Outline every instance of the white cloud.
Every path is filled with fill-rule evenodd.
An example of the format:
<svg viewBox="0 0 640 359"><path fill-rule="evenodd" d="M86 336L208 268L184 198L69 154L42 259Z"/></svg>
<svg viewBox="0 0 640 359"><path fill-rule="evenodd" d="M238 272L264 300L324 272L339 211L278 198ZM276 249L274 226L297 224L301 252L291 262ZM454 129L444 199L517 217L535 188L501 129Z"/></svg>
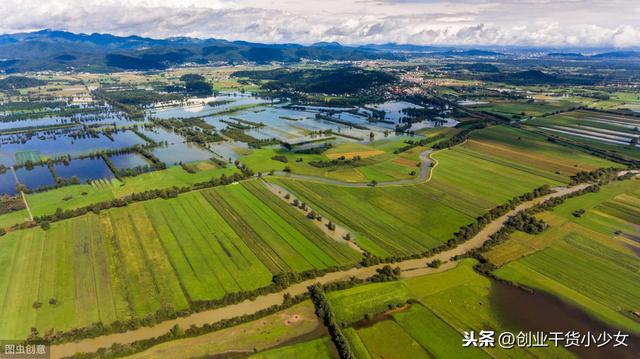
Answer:
<svg viewBox="0 0 640 359"><path fill-rule="evenodd" d="M290 42L309 43L319 41L337 41L348 44L392 42L424 44L596 46L640 46L640 24L636 0L493 0L485 1L473 0L451 1L423 0L308 0L304 1L282 0L278 1L256 0L143 0L4 0L0 5L0 32L27 31L44 28L62 29L77 32L107 32L122 35L135 34L154 37L189 36L206 38L210 37L265 42Z"/></svg>

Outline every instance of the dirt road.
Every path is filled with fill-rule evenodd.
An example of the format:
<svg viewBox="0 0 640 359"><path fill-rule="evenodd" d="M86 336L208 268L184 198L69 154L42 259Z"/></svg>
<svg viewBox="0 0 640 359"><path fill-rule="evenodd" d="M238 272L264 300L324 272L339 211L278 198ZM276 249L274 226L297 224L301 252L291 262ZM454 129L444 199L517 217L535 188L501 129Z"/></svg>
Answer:
<svg viewBox="0 0 640 359"><path fill-rule="evenodd" d="M126 344L139 340L152 338L165 334L176 324L186 329L192 325L199 326L242 315L251 314L274 305L282 303L284 293L295 295L304 293L311 284L318 283L324 284L348 279L354 277L365 279L376 273L376 269L383 267L383 264L371 267L357 268L327 274L321 277L296 284L281 292L260 296L253 301L249 300L233 305L192 314L189 316L163 322L152 327L145 327L123 333L112 334L85 340L53 346L51 350L51 358L59 358L72 355L78 352L93 352L102 347L109 347L115 343ZM589 184L582 184L573 187L565 188L558 188L554 193L520 204L517 208L498 218L489 224L474 237L455 248L427 258L409 260L392 264L399 267L403 271L402 277L410 277L442 271L454 267L455 263L449 261L451 257L463 254L472 249L481 247L489 238L492 234L498 231L510 216L529 208L547 199L575 192L589 186ZM436 259L447 263L436 269L426 267L426 263Z"/></svg>

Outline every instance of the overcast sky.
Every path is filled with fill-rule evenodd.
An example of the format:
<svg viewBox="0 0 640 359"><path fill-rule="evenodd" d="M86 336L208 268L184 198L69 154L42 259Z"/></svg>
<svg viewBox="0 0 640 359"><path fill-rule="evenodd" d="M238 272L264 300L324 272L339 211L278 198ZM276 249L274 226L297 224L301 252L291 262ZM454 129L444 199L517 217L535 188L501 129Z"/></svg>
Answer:
<svg viewBox="0 0 640 359"><path fill-rule="evenodd" d="M293 42L306 44L321 41L337 41L344 44L357 44L390 42L420 44L586 46L640 46L640 0L500 0L486 1L472 0L450 1L425 0L209 0L0 0L0 32L5 33L36 30L47 28L89 33L104 32L120 35L140 35L158 38L185 36L274 43Z"/></svg>

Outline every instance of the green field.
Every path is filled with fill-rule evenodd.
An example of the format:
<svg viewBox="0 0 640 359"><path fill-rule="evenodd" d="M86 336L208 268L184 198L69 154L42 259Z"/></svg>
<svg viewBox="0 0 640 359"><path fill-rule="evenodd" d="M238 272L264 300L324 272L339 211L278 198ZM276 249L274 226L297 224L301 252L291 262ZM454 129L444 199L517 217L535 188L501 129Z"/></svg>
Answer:
<svg viewBox="0 0 640 359"><path fill-rule="evenodd" d="M228 175L238 171L233 165L226 168L218 168L214 166L210 169L197 172L193 174L187 172L179 166L174 166L167 169L143 174L133 177L127 177L120 181L116 179L94 181L91 185L85 184L67 186L47 191L27 195L27 200L34 216L40 216L54 214L58 208L65 210L77 208L120 197L153 189L161 189L188 186L201 182L208 181L213 177L218 177L223 174ZM23 217L17 216L1 215L0 220L0 228L9 227L24 221Z"/></svg>
<svg viewBox="0 0 640 359"><path fill-rule="evenodd" d="M332 344L326 337L269 350L283 343L298 342L298 337L307 338L301 340L308 340L310 335L314 337L321 336L321 325L314 312L314 306L309 300L280 312L275 313L260 319L195 337L175 340L160 344L128 357L132 359L163 358L210 357L234 353L242 353L246 354L260 351L257 357L278 358L291 353L298 354L308 352L320 357L324 354L329 354Z"/></svg>
<svg viewBox="0 0 640 359"><path fill-rule="evenodd" d="M374 179L378 182L412 178L409 172L418 170L415 165L419 160L417 152L394 154L393 151L405 145L402 138L395 138L391 139L381 139L368 144L355 143L351 142L337 144L321 154L300 154L276 148L265 148L248 150L240 160L254 171L266 173L272 170L280 171L287 167L291 168L291 173L328 178L348 182L369 182ZM348 165L337 165L321 168L315 167L309 164L310 161L328 161L340 155L344 155L348 160L359 154L363 157L356 166ZM283 156L287 158L287 163L272 159L275 156ZM366 155L371 151L377 151L376 155L370 156ZM397 159L411 159L405 163Z"/></svg>
<svg viewBox="0 0 640 359"><path fill-rule="evenodd" d="M576 104L568 101L554 102L539 102L531 103L523 101L515 101L513 102L502 102L479 106L477 109L504 116L510 117L514 115L523 116L531 116L536 117L544 114L568 109L575 106Z"/></svg>
<svg viewBox="0 0 640 359"><path fill-rule="evenodd" d="M516 329L506 322L500 310L494 303L491 297L493 284L491 280L478 274L473 270L474 260L467 259L458 263L457 267L444 272L405 279L391 283L405 288L404 296L415 301L408 309L390 312L371 325L355 326L344 330L353 350L362 358L452 357L459 358L484 358L543 357L570 358L574 356L564 349L548 348L516 348L508 350L496 348L462 348L463 332L471 330L477 331L489 329L499 331ZM386 298L379 294L383 289L377 284L370 284L358 288L360 295L354 297L354 306L360 306L361 299L368 295L380 298L383 303ZM332 306L337 314L341 306L349 306L348 302L338 304L332 299ZM339 292L330 292L329 296L342 297ZM355 287L344 292L353 292Z"/></svg>
<svg viewBox="0 0 640 359"><path fill-rule="evenodd" d="M401 282L388 282L386 283L377 283L364 286L360 286L345 290L332 292L327 295L336 316L337 322L349 324L364 319L365 313L372 317L389 309L389 305L395 306L399 304L404 304L409 297L408 288Z"/></svg>
<svg viewBox="0 0 640 359"><path fill-rule="evenodd" d="M579 171L589 171L599 168L617 166L612 162L596 157L574 149L558 145L548 141L545 136L514 127L506 126L493 126L482 130L473 132L470 141L463 145L463 147L486 155L502 158L504 160L515 160L522 164L536 169L550 177L557 178L556 172L565 178Z"/></svg>
<svg viewBox="0 0 640 359"><path fill-rule="evenodd" d="M37 327L41 333L50 328L66 330L96 322L110 323L114 321L141 318L160 309L180 310L189 307L191 301L218 299L229 293L252 290L270 283L273 274L283 271L297 271L356 263L361 256L345 244L336 242L300 215L265 189L258 181L183 194L175 199L166 200L158 199L53 223L47 232L39 228L12 232L0 239L1 266L0 270L1 312L0 335L6 338L24 338L32 327ZM32 306L36 301L43 304L37 309ZM57 303L49 303L53 297Z"/></svg>
<svg viewBox="0 0 640 359"><path fill-rule="evenodd" d="M500 277L549 292L577 305L601 320L614 326L640 333L640 325L631 313L640 307L640 261L638 257L640 232L640 180L636 179L606 185L598 192L571 199L552 211L538 215L552 226L545 234L535 236L521 234L491 250L486 257L503 266L495 273ZM579 208L586 212L578 218L571 214Z"/></svg>
<svg viewBox="0 0 640 359"><path fill-rule="evenodd" d="M530 169L526 165L511 161L496 160L488 155L474 153L468 149L457 148L441 151L433 155L439 162L432 179L429 183L417 185L368 188L350 188L304 181L296 181L284 179L269 179L285 186L326 216L344 225L356 234L356 240L360 246L377 255L383 256L418 253L447 241L459 227L473 222L474 218L491 208L516 196L530 191L544 184L559 185L560 176Z"/></svg>
<svg viewBox="0 0 640 359"><path fill-rule="evenodd" d="M338 358L337 354L330 339L326 337L325 337L309 341L285 346L280 348L273 349L260 353L252 355L248 358L257 359L286 359L290 358L303 359L315 359Z"/></svg>
<svg viewBox="0 0 640 359"><path fill-rule="evenodd" d="M564 113L543 118L538 118L526 122L527 125L533 126L542 131L551 135L558 136L589 145L593 147L619 153L634 159L640 159L640 148L624 144L611 143L594 139L582 137L575 135L557 132L545 129L540 129L538 127L547 127L558 126L575 130L580 129L585 130L585 126L596 129L587 129L594 132L597 137L602 134L609 135L618 133L623 134L628 138L631 136L638 136L638 132L634 130L640 125L640 118L631 116L616 115L591 111L581 111L583 110Z"/></svg>

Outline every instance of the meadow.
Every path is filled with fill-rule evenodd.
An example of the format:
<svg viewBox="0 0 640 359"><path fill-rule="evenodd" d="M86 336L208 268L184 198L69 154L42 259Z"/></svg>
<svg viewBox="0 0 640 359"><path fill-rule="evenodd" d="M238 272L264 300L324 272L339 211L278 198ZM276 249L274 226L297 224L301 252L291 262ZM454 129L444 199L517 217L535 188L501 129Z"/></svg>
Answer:
<svg viewBox="0 0 640 359"><path fill-rule="evenodd" d="M241 159L241 162L257 172L281 171L288 166L292 173L312 176L323 177L348 182L368 182L375 180L379 182L413 178L410 172L414 171L418 172L419 152L413 151L406 153L394 154L395 149L405 146L403 138L383 139L367 144L352 142L339 143L320 154L301 154L275 148L265 148L248 150ZM355 165L344 165L340 164L321 168L310 165L310 161L328 161L333 160L342 156L349 160L356 156L361 156L361 160ZM273 159L276 156L287 158L287 163Z"/></svg>
<svg viewBox="0 0 640 359"><path fill-rule="evenodd" d="M309 339L309 336L318 337L322 335L322 326L314 312L314 306L309 300L282 311L272 314L260 319L195 337L175 340L157 345L144 351L127 357L133 359L160 358L208 357L233 353L242 353L247 354L257 352L254 357L261 358L279 358L289 354L305 352L316 355L320 355L324 352L330 353L328 349L331 344L327 338L321 338L306 342L297 343L274 349L269 349L284 343L298 342L298 337Z"/></svg>
<svg viewBox="0 0 640 359"><path fill-rule="evenodd" d="M640 292L637 284L640 279L639 241L640 233L640 180L634 179L605 185L600 191L568 200L551 211L537 215L551 225L545 234L535 236L519 233L510 240L492 249L487 255L490 260L502 267L495 272L499 277L551 293L578 306L598 319L611 325L640 333L640 326L631 313L640 306ZM585 210L579 217L573 214L579 210Z"/></svg>
<svg viewBox="0 0 640 359"><path fill-rule="evenodd" d="M575 106L575 103L567 101L543 102L533 102L531 103L523 101L512 101L510 102L496 102L489 105L483 105L477 108L477 109L503 116L511 117L515 115L520 116L526 116L537 117L549 113L568 109Z"/></svg>
<svg viewBox="0 0 640 359"><path fill-rule="evenodd" d="M107 201L134 193L138 193L153 189L162 189L176 187L190 186L197 183L208 181L214 177L218 177L223 174L230 175L238 171L233 165L229 165L225 168L221 168L207 161L201 163L212 164L203 170L198 170L194 173L187 172L180 166L174 166L163 170L146 173L133 177L126 177L121 180L113 179L109 180L105 179L94 181L90 184L83 184L67 186L43 192L27 194L27 201L34 217L54 214L58 208L65 210L82 207L103 201ZM0 216L0 228L8 227L23 222L28 215L24 216L11 213Z"/></svg>
<svg viewBox="0 0 640 359"><path fill-rule="evenodd" d="M528 192L544 184L558 185L567 180L554 174L530 169L525 165L516 162L493 158L489 155L474 153L467 149L457 147L450 150L442 150L432 155L439 163L430 182L417 185L362 188L350 188L305 181L296 181L279 178L268 179L283 185L324 215L344 225L356 234L356 241L363 248L379 256L404 255L421 252L428 248L434 247L448 240L459 227L472 222L476 217L498 204L503 203L515 196Z"/></svg>
<svg viewBox="0 0 640 359"><path fill-rule="evenodd" d="M477 152L511 161L515 160L525 165L538 170L547 176L558 179L558 174L567 177L573 175L579 171L590 171L597 168L612 167L617 166L613 162L590 155L572 148L561 146L548 141L545 136L511 126L493 126L471 134L470 139L463 147Z"/></svg>
<svg viewBox="0 0 640 359"><path fill-rule="evenodd" d="M0 306L3 320L0 324L0 335L6 338L25 338L33 326L42 333L51 328L66 330L96 322L108 323L144 317L160 310L180 310L190 307L192 302L220 299L227 293L252 290L269 284L274 274L284 271L297 272L314 268L353 264L360 259L360 254L346 245L329 238L319 229L288 206L255 181L241 184L187 193L170 200L158 199L53 223L48 231L37 228L12 232L0 239L1 266L0 271L0 290L3 294Z"/></svg>
<svg viewBox="0 0 640 359"><path fill-rule="evenodd" d="M579 110L526 121L527 125L535 127L555 136L565 137L569 139L589 145L593 147L619 153L634 159L640 159L640 148L631 146L630 143L631 139L640 135L636 129L640 126L640 118L632 116L617 115L592 111Z"/></svg>
<svg viewBox="0 0 640 359"><path fill-rule="evenodd" d="M260 353L249 356L249 358L256 359L285 359L289 358L306 359L317 359L338 358L337 354L335 351L334 345L328 337L321 338L273 349Z"/></svg>
<svg viewBox="0 0 640 359"><path fill-rule="evenodd" d="M498 330L515 330L492 299L494 283L489 279L473 271L474 260L468 259L459 262L455 268L443 272L404 279L391 284L404 287L404 300L412 299L412 304L407 307L387 312L370 323L362 322L344 330L352 348L362 358L400 358L413 357L419 358L440 357L479 358L545 357L570 358L574 356L564 349L548 348L516 348L512 349L461 347L463 331ZM337 314L355 304L360 307L361 299L368 296L385 299L379 295L381 289L379 284L369 284L358 288L358 295L353 297L355 303L331 299L332 305ZM341 298L340 292L330 292L329 298ZM355 292L353 287L344 292Z"/></svg>

